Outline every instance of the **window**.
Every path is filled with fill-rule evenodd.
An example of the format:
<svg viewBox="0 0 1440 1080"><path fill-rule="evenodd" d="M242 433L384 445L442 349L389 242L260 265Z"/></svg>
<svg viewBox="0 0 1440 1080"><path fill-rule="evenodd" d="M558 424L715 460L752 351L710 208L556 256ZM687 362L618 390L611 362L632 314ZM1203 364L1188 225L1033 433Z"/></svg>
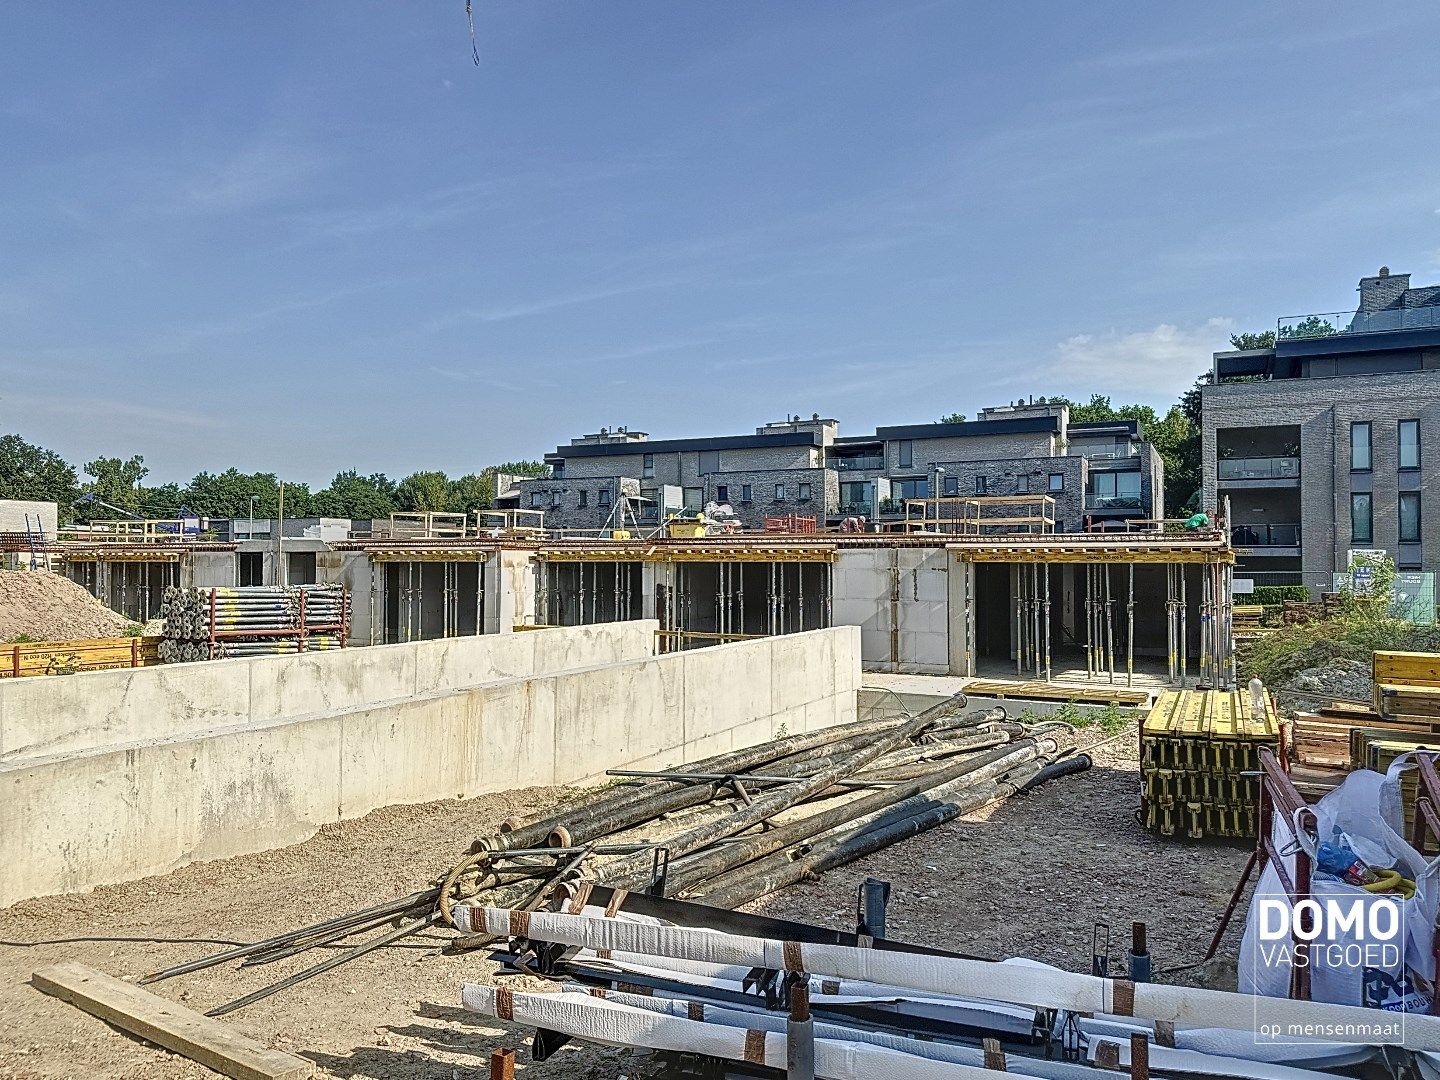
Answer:
<svg viewBox="0 0 1440 1080"><path fill-rule="evenodd" d="M1051 492L1063 492L1065 488L1063 473L1049 473L1048 490Z"/></svg>
<svg viewBox="0 0 1440 1080"><path fill-rule="evenodd" d="M686 511L697 512L703 507L703 489L698 487L685 487L683 491L683 506Z"/></svg>
<svg viewBox="0 0 1440 1080"><path fill-rule="evenodd" d="M642 456L642 478L654 478L654 454L647 453Z"/></svg>
<svg viewBox="0 0 1440 1080"><path fill-rule="evenodd" d="M975 475L974 480L975 494L978 496L983 496L987 494L988 486L988 480L986 476L980 475Z"/></svg>
<svg viewBox="0 0 1440 1080"><path fill-rule="evenodd" d="M893 480L891 485L892 501L914 498L925 498L929 496L929 480L925 478L919 479Z"/></svg>
<svg viewBox="0 0 1440 1080"><path fill-rule="evenodd" d="M597 502L598 506L603 507L609 507L611 504L611 493L609 488L602 488L598 491Z"/></svg>
<svg viewBox="0 0 1440 1080"><path fill-rule="evenodd" d="M561 492L557 490L550 493L550 504L552 508L560 509L561 503Z"/></svg>
<svg viewBox="0 0 1440 1080"><path fill-rule="evenodd" d="M774 497L775 501L784 501L786 497L786 489L784 484L776 484L774 490Z"/></svg>
<svg viewBox="0 0 1440 1080"><path fill-rule="evenodd" d="M1372 499L1370 493L1351 493L1351 513L1352 541L1368 543L1373 541Z"/></svg>
<svg viewBox="0 0 1440 1080"><path fill-rule="evenodd" d="M753 489L751 484L742 484L741 489L741 501L744 503L749 503L753 501Z"/></svg>
<svg viewBox="0 0 1440 1080"><path fill-rule="evenodd" d="M558 460L551 464L551 474L553 478L563 478L564 474L564 460Z"/></svg>
<svg viewBox="0 0 1440 1080"><path fill-rule="evenodd" d="M1399 494L1399 542L1404 543L1419 543L1421 539L1421 518L1420 514L1421 494L1412 492Z"/></svg>
<svg viewBox="0 0 1440 1080"><path fill-rule="evenodd" d="M728 485L718 485L716 491L716 497L718 502L723 504L729 502Z"/></svg>
<svg viewBox="0 0 1440 1080"><path fill-rule="evenodd" d="M1418 469L1420 465L1420 432L1418 420L1404 420L1399 422L1398 429L1399 453L1399 469Z"/></svg>
<svg viewBox="0 0 1440 1080"><path fill-rule="evenodd" d="M532 509L541 509L546 505L547 497L546 492L536 491L532 491L530 495L530 505Z"/></svg>
<svg viewBox="0 0 1440 1080"><path fill-rule="evenodd" d="M578 493L578 507L583 509L587 507L588 503L588 492L582 488Z"/></svg>
<svg viewBox="0 0 1440 1080"><path fill-rule="evenodd" d="M698 470L701 475L719 472L721 468L719 451L700 451L698 455Z"/></svg>
<svg viewBox="0 0 1440 1080"><path fill-rule="evenodd" d="M797 498L801 501L805 501L811 499L812 485L807 482L799 482L797 490Z"/></svg>
<svg viewBox="0 0 1440 1080"><path fill-rule="evenodd" d="M949 496L958 496L959 480L957 476L946 475L943 480L943 494Z"/></svg>
<svg viewBox="0 0 1440 1080"><path fill-rule="evenodd" d="M1371 424L1367 422L1353 422L1351 426L1350 438L1351 442L1351 471L1368 471L1372 468L1371 453Z"/></svg>
<svg viewBox="0 0 1440 1080"><path fill-rule="evenodd" d="M898 442L898 465L902 468L908 468L913 466L913 443L909 440L903 440Z"/></svg>
<svg viewBox="0 0 1440 1080"><path fill-rule="evenodd" d="M1017 494L1029 494L1029 474L1021 473L1016 476L1016 490Z"/></svg>

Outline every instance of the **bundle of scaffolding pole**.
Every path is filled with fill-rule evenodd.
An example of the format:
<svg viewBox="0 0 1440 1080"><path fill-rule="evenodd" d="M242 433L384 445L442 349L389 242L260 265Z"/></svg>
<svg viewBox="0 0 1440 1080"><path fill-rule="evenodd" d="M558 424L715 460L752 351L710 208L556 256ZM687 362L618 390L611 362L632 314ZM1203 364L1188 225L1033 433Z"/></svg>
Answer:
<svg viewBox="0 0 1440 1080"><path fill-rule="evenodd" d="M349 593L339 586L306 585L298 586L252 586L200 589L166 588L163 599L164 635L158 651L163 662L180 662L228 657L275 655L345 647L348 637L350 610Z"/></svg>

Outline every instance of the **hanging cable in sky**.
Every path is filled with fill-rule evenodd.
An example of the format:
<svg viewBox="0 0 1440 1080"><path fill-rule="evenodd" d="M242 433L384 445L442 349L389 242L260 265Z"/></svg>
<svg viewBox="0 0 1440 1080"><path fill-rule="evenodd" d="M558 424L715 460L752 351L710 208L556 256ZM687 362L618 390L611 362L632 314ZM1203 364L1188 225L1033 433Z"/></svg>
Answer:
<svg viewBox="0 0 1440 1080"><path fill-rule="evenodd" d="M476 66L480 66L480 58L478 52L475 23L472 6L472 0L466 0L465 9L468 21L472 45L472 53L473 61Z"/></svg>

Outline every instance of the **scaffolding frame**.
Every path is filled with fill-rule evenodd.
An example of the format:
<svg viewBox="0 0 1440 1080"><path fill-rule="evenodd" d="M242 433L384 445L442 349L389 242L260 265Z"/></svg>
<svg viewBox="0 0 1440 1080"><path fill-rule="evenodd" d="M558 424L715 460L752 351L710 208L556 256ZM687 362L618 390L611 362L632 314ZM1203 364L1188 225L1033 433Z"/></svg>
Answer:
<svg viewBox="0 0 1440 1080"><path fill-rule="evenodd" d="M1047 494L1005 496L936 496L905 499L904 532L947 533L978 536L986 535L982 530L999 528L1003 532L1038 534L1055 534L1055 500ZM1012 507L1017 513L987 516L986 509ZM953 508L958 512L948 515L943 512L948 508Z"/></svg>

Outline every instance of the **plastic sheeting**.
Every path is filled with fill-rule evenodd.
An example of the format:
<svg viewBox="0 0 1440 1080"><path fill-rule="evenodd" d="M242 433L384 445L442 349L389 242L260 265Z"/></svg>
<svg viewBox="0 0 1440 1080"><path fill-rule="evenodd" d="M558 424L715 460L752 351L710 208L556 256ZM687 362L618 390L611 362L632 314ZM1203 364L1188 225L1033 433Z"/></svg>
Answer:
<svg viewBox="0 0 1440 1080"><path fill-rule="evenodd" d="M1254 1030L1256 999L1251 996L1181 986L1139 984L1036 967L821 944L784 942L669 926L645 925L624 920L539 912L518 914L525 922L524 934L537 940L640 954L667 956L706 963L804 971L810 974L861 980L943 995L963 995L1076 1012L1131 1015L1165 1021ZM1372 1026L1377 1013L1359 1007L1265 998L1265 1021L1283 1025ZM1403 1027L1403 1046L1413 1050L1440 1050L1440 1018L1409 1015ZM485 908L484 931L504 935L513 932L509 909Z"/></svg>

